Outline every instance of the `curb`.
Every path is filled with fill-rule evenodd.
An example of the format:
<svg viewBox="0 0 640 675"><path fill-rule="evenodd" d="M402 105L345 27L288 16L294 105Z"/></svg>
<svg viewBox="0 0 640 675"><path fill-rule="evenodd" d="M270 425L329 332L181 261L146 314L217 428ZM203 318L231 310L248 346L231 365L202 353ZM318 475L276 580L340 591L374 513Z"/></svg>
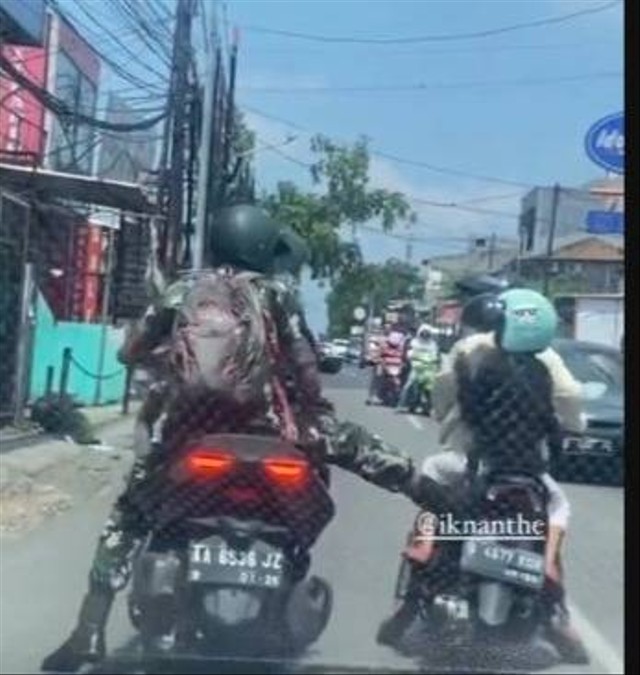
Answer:
<svg viewBox="0 0 640 675"><path fill-rule="evenodd" d="M16 450L32 447L41 443L54 442L61 440L60 437L55 436L43 431L39 431L0 441L0 455L6 454ZM126 414L118 413L118 415L95 423L91 423L92 427L96 432L120 421L128 419L132 417L137 413L135 409Z"/></svg>
<svg viewBox="0 0 640 675"><path fill-rule="evenodd" d="M39 431L14 437L0 441L0 455L22 448L30 447L46 440L57 440L43 431Z"/></svg>

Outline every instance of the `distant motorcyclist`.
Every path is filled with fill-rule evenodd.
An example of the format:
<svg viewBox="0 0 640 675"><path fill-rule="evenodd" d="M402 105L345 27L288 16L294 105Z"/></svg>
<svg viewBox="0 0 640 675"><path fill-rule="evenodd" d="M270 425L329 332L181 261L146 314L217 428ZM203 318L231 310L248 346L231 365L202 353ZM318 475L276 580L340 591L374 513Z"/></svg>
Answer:
<svg viewBox="0 0 640 675"><path fill-rule="evenodd" d="M406 340L406 335L399 325L394 325L389 329L387 333L380 341L380 347L377 353L372 369L367 399L367 404L373 404L377 399L378 386L383 369L385 364L392 364L402 366L404 359L404 351Z"/></svg>
<svg viewBox="0 0 640 675"><path fill-rule="evenodd" d="M568 526L569 504L564 492L545 470L544 444L557 435L560 423L568 431L583 431L579 387L558 355L549 346L557 321L554 309L545 298L534 292L514 289L500 295L482 294L466 304L462 318L465 337L456 344L437 380L433 393L434 412L441 425L440 441L449 449L425 459L420 471L415 468L410 458L385 446L380 438L377 446L362 443L354 429L334 447L334 463L394 492L403 492L433 515L442 503L447 503L453 486L463 486L470 469L480 461L491 466L494 462L503 469L524 470L539 474L549 493L546 562L546 596L550 608L546 635L566 662L587 663L588 656L581 641L571 626L565 602L560 550ZM417 607L411 602L405 602L382 626L378 638L383 644L394 644L416 615ZM405 552L408 558L421 566L431 558L434 540L425 540ZM481 382L474 381L474 373L482 373Z"/></svg>
<svg viewBox="0 0 640 675"><path fill-rule="evenodd" d="M411 340L407 354L407 358L409 365L409 374L401 392L397 407L398 411L407 410L409 403L409 399L418 381L418 373L419 365L424 362L430 362L436 369L439 356L439 350L437 341L435 340L433 330L431 326L427 324L422 324L419 328L415 337Z"/></svg>
<svg viewBox="0 0 640 675"><path fill-rule="evenodd" d="M303 440L316 440L325 424L323 416L332 417L332 406L321 396L321 384L315 356L304 314L286 283L272 278L283 244L280 228L262 210L252 206L237 206L223 210L218 217L212 239L212 262L214 266L254 272L256 290L262 310L267 334L274 337L276 378L272 381L265 404L238 405L227 413L196 406L173 396L175 389L171 367L167 367L162 351L174 340L175 320L190 284L180 280L159 291L154 304L128 335L119 357L128 366L153 364L156 374L164 373L166 377L153 392L152 403L146 402L137 423L137 438L153 433L154 424L164 414L163 432L172 443L185 434L203 431L238 431L238 426L258 418L268 420L277 431L290 432L292 423L302 430ZM42 670L74 672L85 663L101 661L105 652L105 627L116 591L126 586L136 544L148 531L149 524L144 522L131 504L130 495L142 485L150 471L162 458L161 451L140 452L130 474L125 492L119 497L100 537L89 576L89 591L83 601L77 625L69 639L43 662ZM254 354L246 353L246 363L237 363L229 376L241 388L258 364ZM293 380L298 418L293 420L287 415L289 400L283 388L288 375Z"/></svg>

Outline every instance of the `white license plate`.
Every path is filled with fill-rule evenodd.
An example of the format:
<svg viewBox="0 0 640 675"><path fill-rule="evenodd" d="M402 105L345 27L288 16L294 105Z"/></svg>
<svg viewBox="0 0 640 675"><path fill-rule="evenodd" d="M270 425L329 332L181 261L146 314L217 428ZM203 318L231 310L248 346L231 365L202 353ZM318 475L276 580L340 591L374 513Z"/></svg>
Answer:
<svg viewBox="0 0 640 675"><path fill-rule="evenodd" d="M544 582L544 557L536 552L508 547L492 542L468 540L464 542L461 561L461 569L467 572L472 572L478 575L517 585L535 589L541 588Z"/></svg>
<svg viewBox="0 0 640 675"><path fill-rule="evenodd" d="M400 367L388 367L387 370L388 374L393 377L397 377L400 375L401 369Z"/></svg>
<svg viewBox="0 0 640 675"><path fill-rule="evenodd" d="M211 541L192 543L189 548L189 561L188 580L193 583L206 583L224 585L235 585L272 588L277 588L281 586L284 574L284 553L259 541L244 552L230 547L221 539L217 538Z"/></svg>
<svg viewBox="0 0 640 675"><path fill-rule="evenodd" d="M568 454L582 454L605 455L612 455L616 451L612 440L604 439L600 439L584 437L565 437L563 440L563 453Z"/></svg>

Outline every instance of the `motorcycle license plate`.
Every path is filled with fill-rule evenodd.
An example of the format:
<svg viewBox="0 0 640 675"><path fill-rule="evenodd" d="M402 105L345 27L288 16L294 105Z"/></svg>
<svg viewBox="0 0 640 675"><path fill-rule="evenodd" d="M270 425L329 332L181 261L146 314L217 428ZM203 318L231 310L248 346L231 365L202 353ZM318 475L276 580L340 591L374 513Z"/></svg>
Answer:
<svg viewBox="0 0 640 675"><path fill-rule="evenodd" d="M387 370L388 374L393 377L397 377L400 375L401 371L401 367L397 366L391 366L387 368Z"/></svg>
<svg viewBox="0 0 640 675"><path fill-rule="evenodd" d="M493 542L468 540L463 543L462 556L460 565L462 570L500 581L539 590L544 585L544 557L536 552L504 546Z"/></svg>
<svg viewBox="0 0 640 675"><path fill-rule="evenodd" d="M229 547L222 538L218 537L199 542L192 542L189 547L188 581L192 583L200 583L249 587L278 588L282 585L284 573L284 554L279 550L263 542L257 542L245 550L239 550Z"/></svg>

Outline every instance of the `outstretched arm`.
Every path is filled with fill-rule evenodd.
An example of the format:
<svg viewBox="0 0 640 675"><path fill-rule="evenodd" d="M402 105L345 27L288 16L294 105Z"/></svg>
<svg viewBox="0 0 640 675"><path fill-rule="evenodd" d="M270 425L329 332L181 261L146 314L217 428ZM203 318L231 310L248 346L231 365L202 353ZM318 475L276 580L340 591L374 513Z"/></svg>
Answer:
<svg viewBox="0 0 640 675"><path fill-rule="evenodd" d="M403 494L420 507L437 512L444 510L455 511L456 505L448 491L430 478L421 474L409 456L385 443L382 438L370 432L362 426L349 422L341 422L333 417L333 429L325 429L328 445L326 457L328 462L357 475L366 481L391 492Z"/></svg>

